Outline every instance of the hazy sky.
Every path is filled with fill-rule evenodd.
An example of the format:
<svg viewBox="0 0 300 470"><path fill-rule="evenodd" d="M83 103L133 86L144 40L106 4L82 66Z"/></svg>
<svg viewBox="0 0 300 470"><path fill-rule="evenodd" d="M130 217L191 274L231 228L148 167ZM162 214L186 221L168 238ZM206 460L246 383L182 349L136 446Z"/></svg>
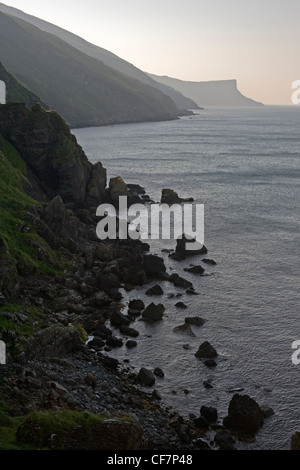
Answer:
<svg viewBox="0 0 300 470"><path fill-rule="evenodd" d="M45 2L40 0L1 0L6 4L48 21L79 35L87 40L112 52L132 63L142 70L159 75L166 75L185 80L199 81L237 78L240 92L249 97L268 104L291 104L291 85L294 80L300 80L299 46L300 42L300 0L129 0L53 0Z"/></svg>

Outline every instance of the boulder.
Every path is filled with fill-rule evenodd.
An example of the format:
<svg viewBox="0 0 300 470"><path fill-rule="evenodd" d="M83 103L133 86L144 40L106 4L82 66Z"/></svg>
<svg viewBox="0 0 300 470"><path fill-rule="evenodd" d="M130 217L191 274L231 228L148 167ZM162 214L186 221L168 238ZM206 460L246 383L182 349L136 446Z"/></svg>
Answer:
<svg viewBox="0 0 300 470"><path fill-rule="evenodd" d="M137 342L133 340L128 340L126 344L126 347L129 349L131 349L137 346Z"/></svg>
<svg viewBox="0 0 300 470"><path fill-rule="evenodd" d="M218 414L217 409L213 407L203 406L202 406L200 410L200 414L206 418L210 423L214 423L216 422L218 418Z"/></svg>
<svg viewBox="0 0 300 470"><path fill-rule="evenodd" d="M214 260L205 258L206 259L202 259L202 263L203 262L210 265L215 265L217 264Z"/></svg>
<svg viewBox="0 0 300 470"><path fill-rule="evenodd" d="M228 430L220 430L215 434L214 441L218 446L220 450L236 450L235 445L234 447L235 441L231 434Z"/></svg>
<svg viewBox="0 0 300 470"><path fill-rule="evenodd" d="M157 304L151 303L151 304L147 306L145 310L143 311L142 316L145 320L152 322L158 321L162 319L165 309L164 305L162 304Z"/></svg>
<svg viewBox="0 0 300 470"><path fill-rule="evenodd" d="M193 284L180 276L176 273L174 273L170 275L168 279L171 283L173 283L175 287L192 288L193 286Z"/></svg>
<svg viewBox="0 0 300 470"><path fill-rule="evenodd" d="M162 286L156 285L153 286L149 289L146 291L146 295L152 296L157 295L162 295L164 293L161 287Z"/></svg>
<svg viewBox="0 0 300 470"><path fill-rule="evenodd" d="M154 370L154 375L155 375L160 378L163 378L165 374L164 373L161 368L157 367Z"/></svg>
<svg viewBox="0 0 300 470"><path fill-rule="evenodd" d="M152 386L155 384L155 377L153 373L149 370L145 368L141 368L139 373L138 375L138 379L142 385L151 387Z"/></svg>
<svg viewBox="0 0 300 470"><path fill-rule="evenodd" d="M121 325L120 328L120 332L125 335L132 337L137 337L139 336L139 332L136 330L125 325Z"/></svg>
<svg viewBox="0 0 300 470"><path fill-rule="evenodd" d="M178 302L174 305L178 308L185 309L189 308L187 306L187 305L182 302Z"/></svg>
<svg viewBox="0 0 300 470"><path fill-rule="evenodd" d="M176 333L178 333L190 336L190 337L194 337L196 336L192 330L190 325L186 324L184 324L174 328L173 331Z"/></svg>
<svg viewBox="0 0 300 470"><path fill-rule="evenodd" d="M158 276L160 273L164 273L166 270L166 266L165 266L163 258L160 257L155 255L149 254L144 256L143 268L147 276L152 277Z"/></svg>
<svg viewBox="0 0 300 470"><path fill-rule="evenodd" d="M217 352L213 346L207 341L205 341L205 342L201 344L198 350L195 354L196 357L199 358L209 359L217 357Z"/></svg>
<svg viewBox="0 0 300 470"><path fill-rule="evenodd" d="M143 301L140 299L134 299L130 301L128 307L129 309L137 311L141 311L145 309L145 305Z"/></svg>
<svg viewBox="0 0 300 470"><path fill-rule="evenodd" d="M199 242L194 238L186 234L182 234L181 238L177 238L176 252L185 256L204 254L208 253L207 252L207 248L204 245ZM191 249L191 244L193 244L193 249Z"/></svg>
<svg viewBox="0 0 300 470"><path fill-rule="evenodd" d="M205 271L203 267L199 265L197 266L193 266L189 268L184 268L184 271L194 274L197 274L202 275Z"/></svg>
<svg viewBox="0 0 300 470"><path fill-rule="evenodd" d="M238 434L240 438L241 437L254 436L263 424L264 418L263 412L257 402L253 399L247 395L241 395L236 393L232 398L229 405L228 411L228 415L223 421L224 426Z"/></svg>
<svg viewBox="0 0 300 470"><path fill-rule="evenodd" d="M116 337L111 335L107 337L106 342L107 346L109 346L113 348L117 347L121 347L123 346L123 342L122 339Z"/></svg>
<svg viewBox="0 0 300 470"><path fill-rule="evenodd" d="M119 198L120 196L124 196L128 197L129 194L128 189L126 184L120 176L113 178L110 179L109 186L109 192L110 198L113 204L113 205L118 206L119 204Z"/></svg>
<svg viewBox="0 0 300 470"><path fill-rule="evenodd" d="M69 326L53 325L38 332L31 338L27 342L26 353L27 357L32 358L38 357L40 359L44 357L60 357L70 352L81 348L83 344L80 339L80 331L74 326Z"/></svg>
<svg viewBox="0 0 300 470"><path fill-rule="evenodd" d="M128 318L124 315L118 311L114 311L111 316L110 319L111 324L114 326L119 327L122 325L128 326L130 322Z"/></svg>
<svg viewBox="0 0 300 470"><path fill-rule="evenodd" d="M172 205L175 204L180 204L183 202L192 202L195 200L192 198L186 198L188 199L180 198L178 195L174 190L166 188L162 190L161 203L162 204Z"/></svg>

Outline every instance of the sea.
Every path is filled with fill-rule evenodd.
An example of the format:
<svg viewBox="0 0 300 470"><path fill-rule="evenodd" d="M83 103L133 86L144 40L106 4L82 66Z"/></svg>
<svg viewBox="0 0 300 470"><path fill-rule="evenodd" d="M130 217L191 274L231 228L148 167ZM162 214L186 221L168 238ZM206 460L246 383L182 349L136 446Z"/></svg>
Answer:
<svg viewBox="0 0 300 470"><path fill-rule="evenodd" d="M253 442L237 442L238 449L263 450L287 450L291 448L291 438L295 431L300 431L300 363L291 359L298 352L291 345L300 339L300 219L299 215L300 193L300 106L265 106L246 108L210 108L194 111L194 115L172 121L118 125L105 127L76 129L72 131L91 162L101 161L107 170L108 178L121 176L126 183L141 184L154 202L160 202L162 188L172 188L183 198L193 197L196 203L204 204L206 257L215 261L217 265L205 265L198 254L180 262L171 259L165 250L175 249L175 240L150 240L151 252L164 258L168 273L177 273L193 283L197 295L187 295L186 289L176 288L167 281L159 282L165 294L154 298L144 294L155 282L128 292L121 288L125 312L129 299L142 298L147 306L151 302L164 304L166 309L162 321L150 325L137 319L132 326L140 332L137 347L129 350L124 346L109 352L136 373L143 366L152 370L159 366L164 372L164 377L156 380L155 387L162 396L161 405L187 418L191 415L199 416L201 405L217 407L220 423L227 414L230 401L234 393L247 394L259 403L272 409L275 413L266 419ZM218 351L217 366L211 369L194 355L203 341L209 341ZM187 316L199 316L207 320L202 327L192 327L193 336L173 332L175 328L183 324ZM203 276L184 272L185 267L200 264L206 269ZM175 304L180 300L188 307L180 310ZM209 382L212 388L206 388L203 382Z"/></svg>

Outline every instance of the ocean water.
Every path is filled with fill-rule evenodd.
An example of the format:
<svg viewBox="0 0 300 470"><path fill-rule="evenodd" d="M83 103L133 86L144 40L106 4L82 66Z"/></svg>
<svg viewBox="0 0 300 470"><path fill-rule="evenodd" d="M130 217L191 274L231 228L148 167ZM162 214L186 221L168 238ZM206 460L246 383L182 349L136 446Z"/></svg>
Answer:
<svg viewBox="0 0 300 470"><path fill-rule="evenodd" d="M207 257L216 260L217 266L204 266L199 255L181 262L172 261L161 249L175 247L175 241L162 240L151 243L152 251L164 257L168 272L177 272L192 282L199 296L191 296L167 282L161 283L165 295L156 298L145 296L145 286L129 293L124 292L124 301L141 296L147 305L152 301L165 303L166 311L162 321L151 326L137 320L133 327L139 330L138 347L129 351L124 347L110 353L121 360L129 359L131 367L137 372L142 365L149 368L162 367L166 377L157 380L155 387L162 393L162 406L169 406L186 416L192 413L198 416L202 405L217 406L220 419L226 416L230 400L236 390L249 395L263 405L271 407L276 414L267 418L253 443L237 443L240 449L289 450L293 433L300 430L300 407L299 402L300 366L292 363L292 342L300 339L299 243L300 239L300 106L232 109L210 109L196 111L196 115L169 122L134 124L98 128L78 129L72 131L92 162L101 161L108 171L108 178L121 175L126 182L141 184L155 201L159 201L162 188L173 188L182 197L191 197L205 206L205 244L209 251ZM219 352L215 369L208 368L194 355L200 344L208 339ZM185 336L173 332L174 327L184 324L184 317L197 315L206 318L206 323L201 327L192 327L195 337ZM207 275L200 277L184 272L183 268L200 263L205 267ZM189 307L185 310L178 309L174 304L180 300ZM210 379L213 388L207 390L202 383ZM168 298L169 293L182 293L181 298Z"/></svg>

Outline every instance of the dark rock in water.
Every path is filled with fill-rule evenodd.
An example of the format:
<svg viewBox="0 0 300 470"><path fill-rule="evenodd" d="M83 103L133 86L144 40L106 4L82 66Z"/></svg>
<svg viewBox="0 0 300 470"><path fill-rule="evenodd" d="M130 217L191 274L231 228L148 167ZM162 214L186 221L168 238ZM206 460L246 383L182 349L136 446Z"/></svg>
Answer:
<svg viewBox="0 0 300 470"><path fill-rule="evenodd" d="M149 370L145 368L141 368L141 369L138 375L138 379L142 385L151 387L152 386L155 384L155 377L153 373Z"/></svg>
<svg viewBox="0 0 300 470"><path fill-rule="evenodd" d="M192 288L193 286L194 285L190 282L181 277L176 273L174 273L169 276L169 281L173 283L175 287Z"/></svg>
<svg viewBox="0 0 300 470"><path fill-rule="evenodd" d="M128 307L133 310L142 311L145 307L145 306L144 302L140 299L135 299L130 301Z"/></svg>
<svg viewBox="0 0 300 470"><path fill-rule="evenodd" d="M90 348L100 348L104 347L105 343L105 341L101 338L102 337L94 336L93 340L89 341L88 346Z"/></svg>
<svg viewBox="0 0 300 470"><path fill-rule="evenodd" d="M164 189L162 190L161 203L164 204L171 205L176 204L180 204L183 202L192 202L195 200L192 198L186 198L188 199L180 198L178 195L174 190L170 189Z"/></svg>
<svg viewBox="0 0 300 470"><path fill-rule="evenodd" d="M119 331L125 335L132 337L137 337L139 336L139 332L136 330L125 325L121 325L119 329L121 330Z"/></svg>
<svg viewBox="0 0 300 470"><path fill-rule="evenodd" d="M146 291L146 295L152 296L157 295L161 295L163 294L163 290L162 290L161 286L157 285L155 285Z"/></svg>
<svg viewBox="0 0 300 470"><path fill-rule="evenodd" d="M210 265L215 265L217 264L214 260L210 259L205 259L207 258L203 259L202 258L202 262L203 262Z"/></svg>
<svg viewBox="0 0 300 470"><path fill-rule="evenodd" d="M157 389L153 390L152 395L153 399L157 400L161 400L162 398L162 397L161 393L157 390L155 390Z"/></svg>
<svg viewBox="0 0 300 470"><path fill-rule="evenodd" d="M209 421L203 416L201 416L194 419L193 420L194 425L199 428L201 428L208 429L210 425Z"/></svg>
<svg viewBox="0 0 300 470"><path fill-rule="evenodd" d="M195 440L194 439L193 444L200 450L212 450L209 444L206 440L202 438L199 438Z"/></svg>
<svg viewBox="0 0 300 470"><path fill-rule="evenodd" d="M184 334L189 336L194 337L196 336L192 330L190 325L186 324L184 324L174 328L173 330L175 333L179 333Z"/></svg>
<svg viewBox="0 0 300 470"><path fill-rule="evenodd" d="M133 340L129 340L128 342L127 340L126 347L129 349L131 349L137 346L137 342Z"/></svg>
<svg viewBox="0 0 300 470"><path fill-rule="evenodd" d="M204 362L204 364L208 367L213 368L217 366L217 364L215 360L213 359L206 359Z"/></svg>
<svg viewBox="0 0 300 470"><path fill-rule="evenodd" d="M154 375L156 375L158 377L163 378L165 374L164 373L162 370L163 369L161 369L157 367L157 368L154 369Z"/></svg>
<svg viewBox="0 0 300 470"><path fill-rule="evenodd" d="M222 430L217 432L214 438L214 442L218 445L220 450L236 450L235 445L234 447L235 441L231 434L228 430Z"/></svg>
<svg viewBox="0 0 300 470"><path fill-rule="evenodd" d="M154 277L166 271L166 266L165 266L163 258L160 257L155 255L150 254L144 256L143 268L147 276L152 277Z"/></svg>
<svg viewBox="0 0 300 470"><path fill-rule="evenodd" d="M199 293L198 293L192 288L186 290L186 294L191 295L199 295Z"/></svg>
<svg viewBox="0 0 300 470"><path fill-rule="evenodd" d="M298 431L293 434L291 442L291 450L300 450L300 431L299 433Z"/></svg>
<svg viewBox="0 0 300 470"><path fill-rule="evenodd" d="M205 322L206 320L200 317L186 317L185 319L185 323L191 325L198 326L202 326Z"/></svg>
<svg viewBox="0 0 300 470"><path fill-rule="evenodd" d="M119 361L116 359L112 358L108 356L102 356L102 358L101 359L103 364L107 367L111 369L117 369L118 365L119 365Z"/></svg>
<svg viewBox="0 0 300 470"><path fill-rule="evenodd" d="M97 327L92 329L91 333L95 336L97 336L103 339L106 339L107 337L112 335L112 331L104 325L97 325Z"/></svg>
<svg viewBox="0 0 300 470"><path fill-rule="evenodd" d="M151 322L153 322L161 320L163 316L165 309L165 308L163 304L157 304L151 303L151 304L147 306L145 310L143 311L142 316L145 319Z"/></svg>
<svg viewBox="0 0 300 470"><path fill-rule="evenodd" d="M128 189L126 184L120 176L113 178L110 179L109 186L109 194L112 204L118 207L119 203L119 197L122 196L127 196L128 198L129 194Z"/></svg>
<svg viewBox="0 0 300 470"><path fill-rule="evenodd" d="M261 405L263 406L260 406L261 410L262 411L265 418L269 417L275 414L274 410L270 407L265 405Z"/></svg>
<svg viewBox="0 0 300 470"><path fill-rule="evenodd" d="M206 254L208 250L207 249L204 245L196 241L196 239L191 237L190 236L186 234L182 234L182 238L177 238L176 253L182 254L186 256L202 254Z"/></svg>
<svg viewBox="0 0 300 470"><path fill-rule="evenodd" d="M199 265L198 266L194 266L189 268L185 268L184 271L194 274L198 274L202 275L205 271L203 267Z"/></svg>
<svg viewBox="0 0 300 470"><path fill-rule="evenodd" d="M169 254L169 258L170 258L176 261L182 261L186 259L186 257L183 253L179 253L176 252Z"/></svg>
<svg viewBox="0 0 300 470"><path fill-rule="evenodd" d="M106 340L106 344L111 347L113 348L118 347L122 347L123 345L123 343L122 339L112 336L108 336L108 338Z"/></svg>
<svg viewBox="0 0 300 470"><path fill-rule="evenodd" d="M263 424L264 418L263 412L258 404L255 400L251 398L247 395L243 395L235 394L232 398L229 405L228 411L228 415L223 421L224 426L229 429L237 433L240 438L249 436L252 437L254 436Z"/></svg>
<svg viewBox="0 0 300 470"><path fill-rule="evenodd" d="M114 311L112 315L111 316L110 321L113 326L117 326L118 327L122 325L128 326L130 322L129 319L118 311Z"/></svg>
<svg viewBox="0 0 300 470"><path fill-rule="evenodd" d="M174 305L178 308L184 309L188 308L187 305L182 302L178 302Z"/></svg>
<svg viewBox="0 0 300 470"><path fill-rule="evenodd" d="M217 421L218 417L218 413L216 408L212 407L202 406L200 410L200 414L206 418L210 423L214 423Z"/></svg>
<svg viewBox="0 0 300 470"><path fill-rule="evenodd" d="M208 359L217 357L217 352L213 346L207 341L205 341L205 342L201 344L198 350L195 354L195 355L197 358L201 358Z"/></svg>
<svg viewBox="0 0 300 470"><path fill-rule="evenodd" d="M132 318L132 319L136 319L135 318L140 316L141 315L141 311L137 310L133 310L129 309L128 312L128 316Z"/></svg>
<svg viewBox="0 0 300 470"><path fill-rule="evenodd" d="M209 389L213 388L213 386L210 381L209 379L208 381L204 381L203 384L205 388Z"/></svg>

